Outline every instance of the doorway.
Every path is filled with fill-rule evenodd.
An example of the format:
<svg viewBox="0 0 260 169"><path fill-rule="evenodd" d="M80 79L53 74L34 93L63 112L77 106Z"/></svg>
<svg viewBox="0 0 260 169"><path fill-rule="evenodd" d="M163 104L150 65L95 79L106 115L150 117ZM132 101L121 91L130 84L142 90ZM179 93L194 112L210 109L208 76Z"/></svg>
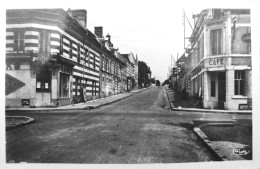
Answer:
<svg viewBox="0 0 260 169"><path fill-rule="evenodd" d="M40 71L36 73L36 106L39 106L50 105L51 101L51 71Z"/></svg>
<svg viewBox="0 0 260 169"><path fill-rule="evenodd" d="M219 103L218 108L220 109L224 109L224 104L226 100L226 73L224 72L219 72L218 75L218 83L219 81L218 90L218 105Z"/></svg>

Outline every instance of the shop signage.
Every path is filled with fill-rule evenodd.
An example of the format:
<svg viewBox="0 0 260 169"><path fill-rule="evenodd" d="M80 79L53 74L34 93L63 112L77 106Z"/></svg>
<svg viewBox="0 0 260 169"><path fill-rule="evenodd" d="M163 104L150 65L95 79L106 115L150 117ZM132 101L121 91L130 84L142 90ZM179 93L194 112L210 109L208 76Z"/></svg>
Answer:
<svg viewBox="0 0 260 169"><path fill-rule="evenodd" d="M238 109L241 110L248 110L248 104L239 104L239 105Z"/></svg>
<svg viewBox="0 0 260 169"><path fill-rule="evenodd" d="M38 54L33 54L32 57L32 62L36 64L52 63L53 63L57 61L57 53L53 53L41 52L36 53Z"/></svg>
<svg viewBox="0 0 260 169"><path fill-rule="evenodd" d="M224 64L224 58L212 58L214 59L209 59L205 60L205 67L217 67L224 66L225 62Z"/></svg>
<svg viewBox="0 0 260 169"><path fill-rule="evenodd" d="M30 104L30 99L22 99L21 102L22 106L29 106Z"/></svg>
<svg viewBox="0 0 260 169"><path fill-rule="evenodd" d="M252 110L252 98L248 98L247 101L248 106L248 110Z"/></svg>

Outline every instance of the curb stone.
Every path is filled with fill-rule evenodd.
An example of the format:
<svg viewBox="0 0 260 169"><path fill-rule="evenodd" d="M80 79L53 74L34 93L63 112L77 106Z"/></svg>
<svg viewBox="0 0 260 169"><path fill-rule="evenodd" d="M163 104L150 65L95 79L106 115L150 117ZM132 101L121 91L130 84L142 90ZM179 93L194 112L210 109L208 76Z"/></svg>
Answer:
<svg viewBox="0 0 260 169"><path fill-rule="evenodd" d="M170 102L170 98L168 93L168 89L166 87L166 89L168 100L170 104L171 110L176 111L180 111L193 112L208 113L220 113L233 114L237 114L252 115L252 111L250 109L249 111L247 110L242 111L236 110L220 110L212 109L214 110L206 109L190 108L174 108L174 104Z"/></svg>
<svg viewBox="0 0 260 169"><path fill-rule="evenodd" d="M22 116L6 116L6 118L19 118L28 119L26 121L15 125L6 126L6 130L8 130L16 128L23 126L25 126L29 124L31 124L35 122L35 119L31 118L32 117Z"/></svg>
<svg viewBox="0 0 260 169"><path fill-rule="evenodd" d="M224 161L224 159L207 143L210 143L210 141L203 131L199 128L201 127L194 127L193 132L199 139L202 143L209 151L215 158L218 161Z"/></svg>
<svg viewBox="0 0 260 169"><path fill-rule="evenodd" d="M220 149L213 145L218 141L214 141L215 143L211 142L206 135L201 129L201 127L205 126L216 125L236 125L233 123L207 123L209 124L205 124L197 126L194 127L193 132L199 139L202 143L207 149L215 158L218 161L232 161L232 156L229 157L229 159L222 153L218 150ZM238 157L238 155L235 160L247 160L242 157Z"/></svg>
<svg viewBox="0 0 260 169"><path fill-rule="evenodd" d="M170 98L168 93L168 89L166 88L165 87L166 91L168 100L170 107L171 111L174 107L174 105L170 100Z"/></svg>
<svg viewBox="0 0 260 169"><path fill-rule="evenodd" d="M67 111L84 110L96 109L102 106L117 102L118 101L119 101L134 95L136 94L152 88L153 87L150 87L146 88L142 90L135 92L132 93L126 96L119 99L116 99L112 101L108 101L108 102L95 105L92 105L79 108L66 108L68 109L62 108L49 108L35 109L31 108L33 109L25 109L27 110L16 108L18 109L9 109L9 110L7 109L4 111L9 112L19 112L17 111L22 112L35 112L37 111L38 113L53 112L53 113L57 112L61 112L65 110Z"/></svg>

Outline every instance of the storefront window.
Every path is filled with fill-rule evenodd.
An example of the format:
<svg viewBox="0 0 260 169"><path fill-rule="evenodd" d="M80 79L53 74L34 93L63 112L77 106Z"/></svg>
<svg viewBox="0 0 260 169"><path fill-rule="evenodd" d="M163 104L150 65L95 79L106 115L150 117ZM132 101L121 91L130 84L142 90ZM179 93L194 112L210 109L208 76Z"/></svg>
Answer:
<svg viewBox="0 0 260 169"><path fill-rule="evenodd" d="M36 77L36 92L50 92L51 88L50 90L51 84L51 72L49 71L40 71L42 72L37 72Z"/></svg>
<svg viewBox="0 0 260 169"><path fill-rule="evenodd" d="M238 70L236 71L235 72L235 95L244 95L244 90L245 92L244 87L245 89L244 85L245 75L245 71Z"/></svg>
<svg viewBox="0 0 260 169"><path fill-rule="evenodd" d="M69 97L69 75L64 73L60 73L60 97Z"/></svg>

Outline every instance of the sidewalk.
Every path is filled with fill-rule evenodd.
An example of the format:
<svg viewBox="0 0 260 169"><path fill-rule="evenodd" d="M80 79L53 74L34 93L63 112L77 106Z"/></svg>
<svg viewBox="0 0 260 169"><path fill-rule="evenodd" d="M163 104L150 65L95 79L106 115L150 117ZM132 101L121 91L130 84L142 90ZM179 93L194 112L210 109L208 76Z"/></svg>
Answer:
<svg viewBox="0 0 260 169"><path fill-rule="evenodd" d="M123 93L111 96L104 98L88 101L84 103L73 104L69 105L62 106L49 108L44 107L32 108L8 108L5 110L9 112L18 111L25 111L42 112L51 111L51 112L67 110L84 110L95 109L102 106L116 102L136 94L137 93L138 93L151 88L152 87L147 87L149 88L138 89Z"/></svg>
<svg viewBox="0 0 260 169"><path fill-rule="evenodd" d="M184 101L182 97L179 93L174 92L172 89L168 88L166 88L168 99L169 102L172 110L179 111L199 112L210 113L220 113L237 114L252 114L252 110L227 110L209 109L204 109L194 108L190 105L188 103L185 99Z"/></svg>
<svg viewBox="0 0 260 169"><path fill-rule="evenodd" d="M250 159L250 152L252 154L251 149L247 150L245 149L248 145L243 144L232 141L215 140L210 140L206 134L202 130L203 127L214 126L218 127L223 127L225 131L229 130L233 127L243 123L242 127L243 126L251 119L251 126L252 124L252 111L245 111L233 110L235 111L227 110L214 110L193 108L189 105L187 101L182 98L181 94L177 93L170 89L166 88L168 99L170 103L172 110L176 111L197 112L201 112L203 113L203 117L199 119L193 119L194 126L193 131L196 136L200 139L202 143L211 153L218 161L246 160ZM249 151L247 155L238 155L233 152L240 149L244 151ZM220 134L215 131L209 130L208 134L215 135ZM205 113L215 113L213 118L204 114ZM226 114L234 114L231 120ZM239 114L240 117L236 116ZM225 132L223 130L222 134ZM226 115L221 114L225 113Z"/></svg>

